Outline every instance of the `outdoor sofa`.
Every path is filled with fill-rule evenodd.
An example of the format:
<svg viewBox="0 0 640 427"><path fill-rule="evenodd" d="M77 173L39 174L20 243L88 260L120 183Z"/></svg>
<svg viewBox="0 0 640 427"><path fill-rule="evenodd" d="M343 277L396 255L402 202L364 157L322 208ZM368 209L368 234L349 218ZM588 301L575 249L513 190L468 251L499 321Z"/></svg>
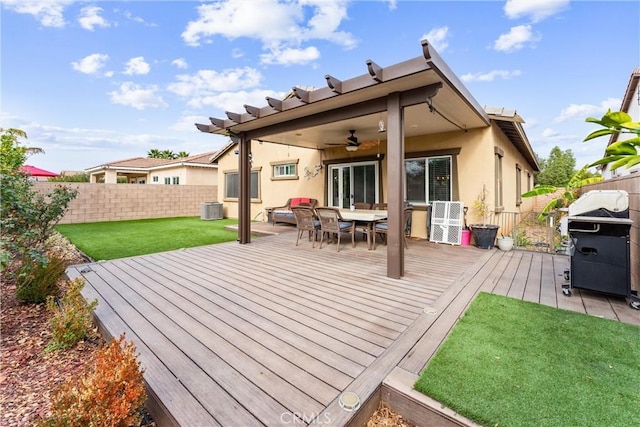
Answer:
<svg viewBox="0 0 640 427"><path fill-rule="evenodd" d="M291 208L297 206L308 206L312 208L316 207L318 203L317 199L301 197L288 199L285 205L277 207L267 208L268 220L274 225L279 222L283 223L296 224L296 220Z"/></svg>

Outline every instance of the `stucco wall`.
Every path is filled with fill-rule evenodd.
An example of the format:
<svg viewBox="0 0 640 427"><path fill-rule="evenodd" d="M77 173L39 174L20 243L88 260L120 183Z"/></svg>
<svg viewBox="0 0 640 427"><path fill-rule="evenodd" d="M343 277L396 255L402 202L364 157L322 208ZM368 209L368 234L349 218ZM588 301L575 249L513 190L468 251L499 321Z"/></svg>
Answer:
<svg viewBox="0 0 640 427"><path fill-rule="evenodd" d="M631 274L631 288L640 292L640 177L634 174L608 180L580 188L582 193L592 190L625 190L629 195L629 216L633 223L630 232L630 252Z"/></svg>
<svg viewBox="0 0 640 427"><path fill-rule="evenodd" d="M528 170L531 175L531 187L533 183L532 168L512 145L496 125L486 128L407 138L404 153L432 152L440 150L461 149L457 159L457 172L458 196L455 200L461 200L465 206L471 206L482 190L483 182L488 192L487 201L492 210L494 206L495 173L494 146L498 146L504 151L503 164L503 207L506 212L531 211L532 199L524 199L520 207L516 206L516 162L522 166L522 192L527 191L526 174ZM355 152L348 152L342 147L318 151L289 146L252 141L252 168L260 170L260 199L251 202L251 219L264 220L264 207L283 205L289 197L309 197L318 199L321 205L326 205L326 167L322 168L315 177L305 178L304 166L314 173L314 166L321 164L325 161L345 163L376 159L379 153L381 160L381 202L387 201L387 174L386 143L383 139L379 147L375 145ZM238 214L237 200L224 200L225 171L238 171L238 157L232 149L218 160L219 172L219 187L218 198L224 202L225 216L237 218ZM298 180L273 181L271 162L285 160L298 161ZM418 207L413 212L412 237L427 238L427 218L426 209ZM468 213L468 224L480 221L471 208Z"/></svg>
<svg viewBox="0 0 640 427"><path fill-rule="evenodd" d="M251 219L267 221L264 212L265 207L282 206L289 198L298 197L306 197L318 199L320 204L324 204L324 168L314 177L305 177L305 167L314 173L314 166L321 164L320 153L314 150L277 144L261 143L252 140L252 168L259 171L260 188L259 192L260 198L251 202ZM238 218L238 206L237 199L224 199L225 172L238 172L238 158L233 149L218 159L218 200L223 201L224 217ZM280 161L293 163L297 162L298 170L298 179L274 180L272 176L272 168L271 163Z"/></svg>
<svg viewBox="0 0 640 427"><path fill-rule="evenodd" d="M69 208L60 223L72 223L170 217L189 216L199 216L202 202L217 202L217 185L178 185L116 184L78 183L63 183L62 185L78 189L78 195L70 204ZM59 183L36 182L33 187L40 191L49 192Z"/></svg>

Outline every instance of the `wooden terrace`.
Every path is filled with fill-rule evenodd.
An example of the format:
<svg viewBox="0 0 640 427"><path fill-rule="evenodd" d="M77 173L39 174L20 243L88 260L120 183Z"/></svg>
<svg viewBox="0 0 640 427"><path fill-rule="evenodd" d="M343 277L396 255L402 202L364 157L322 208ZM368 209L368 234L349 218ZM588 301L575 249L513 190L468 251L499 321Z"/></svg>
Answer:
<svg viewBox="0 0 640 427"><path fill-rule="evenodd" d="M386 277L386 249L366 250L366 242L359 241L355 249L343 242L339 253L333 244L317 249L304 239L297 248L293 232L254 239L250 245L227 243L70 267L67 275L86 278L84 296L100 300L95 314L105 335L117 336L124 332L137 346L150 395L148 406L159 425L203 426L346 425L356 413L341 409L338 398L345 391L353 391L364 405L394 369L417 375L478 292L486 291L640 325L640 316L622 300L574 290L572 297L562 296L563 272L570 262L566 256L516 251L504 252L410 240L405 262L406 274L400 281Z"/></svg>

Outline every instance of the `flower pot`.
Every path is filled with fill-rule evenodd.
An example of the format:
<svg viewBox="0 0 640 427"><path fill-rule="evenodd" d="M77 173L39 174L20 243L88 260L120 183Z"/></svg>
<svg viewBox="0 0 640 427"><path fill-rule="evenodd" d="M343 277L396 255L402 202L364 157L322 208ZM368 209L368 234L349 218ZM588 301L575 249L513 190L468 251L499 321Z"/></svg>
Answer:
<svg viewBox="0 0 640 427"><path fill-rule="evenodd" d="M512 249L513 247L514 242L513 238L509 237L499 237L497 240L498 245L499 249L503 250L504 251L508 251Z"/></svg>
<svg viewBox="0 0 640 427"><path fill-rule="evenodd" d="M490 249L494 247L495 242L499 226L491 224L474 224L470 226L473 238L476 246L480 248L486 249Z"/></svg>

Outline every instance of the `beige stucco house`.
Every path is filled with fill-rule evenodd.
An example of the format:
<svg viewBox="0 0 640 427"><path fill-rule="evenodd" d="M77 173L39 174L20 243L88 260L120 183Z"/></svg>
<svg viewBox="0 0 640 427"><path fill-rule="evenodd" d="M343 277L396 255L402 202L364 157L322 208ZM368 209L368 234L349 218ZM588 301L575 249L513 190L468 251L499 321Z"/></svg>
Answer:
<svg viewBox="0 0 640 427"><path fill-rule="evenodd" d="M227 119L211 118L211 124L195 124L200 131L229 136L232 142L214 157L220 171L219 200L224 202L226 216L239 218L239 244L250 243L250 220L265 219L265 208L283 205L290 197L309 197L318 199L321 205L345 207L359 201L388 203L388 277L398 278L404 275L403 208L405 201L414 205L412 236L426 237L428 204L435 200L460 201L469 207L486 187L489 207L498 215L502 212L530 211L531 199L521 199L519 195L533 187L533 173L540 169L522 126L523 120L516 112L500 108L483 108L427 42L422 40L422 56L401 63L383 67L370 60L366 61L366 73L344 81L330 75L325 76L327 86L317 89L294 87L291 95L283 100L268 98L266 107L244 106L246 113L227 112ZM481 222L471 208L468 213L468 223Z"/></svg>
<svg viewBox="0 0 640 427"><path fill-rule="evenodd" d="M118 178L125 177L127 183L136 184L183 185L218 185L218 166L211 161L218 152L214 151L176 159L164 159L137 157L107 163L85 169L85 172L90 174L90 183L117 183Z"/></svg>

